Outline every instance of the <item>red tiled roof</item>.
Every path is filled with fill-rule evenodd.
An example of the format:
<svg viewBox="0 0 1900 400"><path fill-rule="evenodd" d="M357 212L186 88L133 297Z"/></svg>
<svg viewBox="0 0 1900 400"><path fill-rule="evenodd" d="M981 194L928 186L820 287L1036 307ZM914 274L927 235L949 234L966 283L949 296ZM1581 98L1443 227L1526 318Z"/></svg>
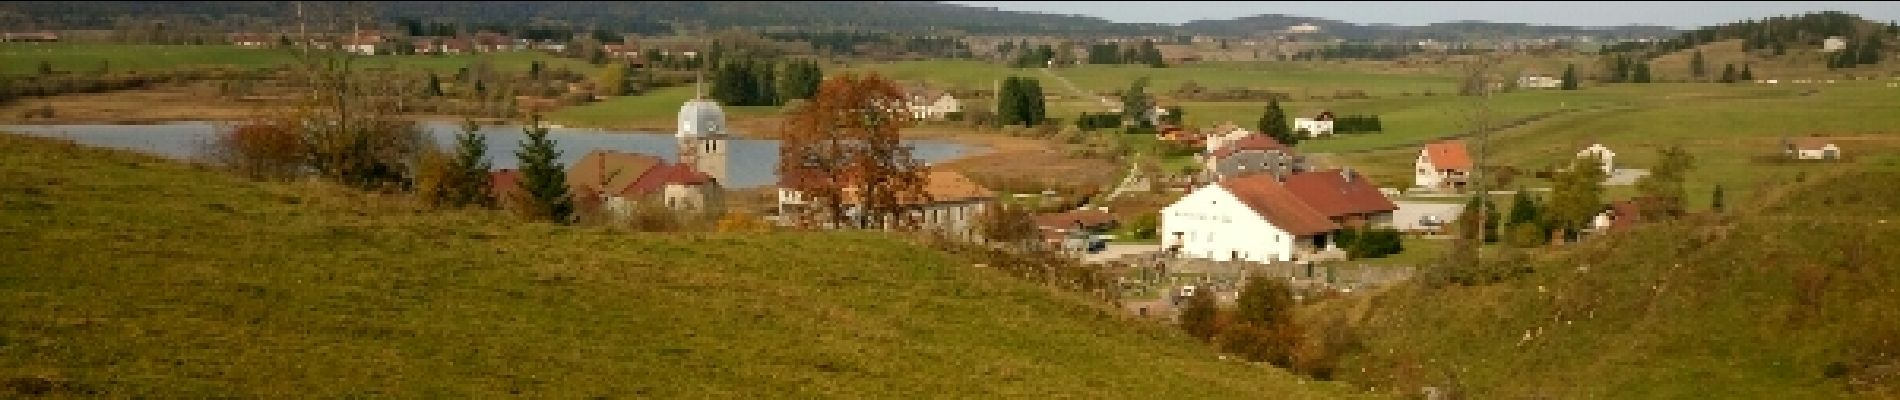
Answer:
<svg viewBox="0 0 1900 400"><path fill-rule="evenodd" d="M1454 170L1469 170L1472 165L1464 144L1463 140L1451 140L1441 142L1431 143L1426 146L1426 154L1433 166L1439 169Z"/></svg>
<svg viewBox="0 0 1900 400"><path fill-rule="evenodd" d="M504 200L510 197L511 194L521 191L519 184L521 176L520 171L512 169L502 169L490 172L491 187L490 190L491 194L499 200Z"/></svg>
<svg viewBox="0 0 1900 400"><path fill-rule="evenodd" d="M1234 195L1256 213L1276 227L1295 235L1308 235L1332 231L1341 228L1325 215L1311 207L1269 174L1258 174L1232 178L1222 181L1219 185Z"/></svg>
<svg viewBox="0 0 1900 400"><path fill-rule="evenodd" d="M685 185L692 186L710 183L712 179L707 175L685 164L662 164L649 169L630 185L617 194L623 197L639 197L655 193L669 185Z"/></svg>
<svg viewBox="0 0 1900 400"><path fill-rule="evenodd" d="M1213 158L1218 159L1225 158L1235 153L1245 150L1267 151L1272 150L1286 150L1285 146L1274 139L1268 136L1260 134L1252 134L1230 143L1212 154Z"/></svg>
<svg viewBox="0 0 1900 400"><path fill-rule="evenodd" d="M1817 137L1807 137L1805 138L1799 138L1791 140L1796 149L1803 150L1819 150L1824 149L1827 145L1832 143L1829 139Z"/></svg>
<svg viewBox="0 0 1900 400"><path fill-rule="evenodd" d="M1338 217L1353 214L1362 214L1393 211L1397 209L1396 205L1382 194L1361 175L1355 172L1351 174L1352 178L1349 182L1343 170L1310 171L1294 174L1286 178L1285 186L1311 208L1328 217Z"/></svg>
<svg viewBox="0 0 1900 400"><path fill-rule="evenodd" d="M1037 215L1033 218L1038 227L1046 229L1070 229L1079 226L1092 227L1115 223L1116 219L1114 215L1106 212L1093 210L1078 210L1059 213Z"/></svg>
<svg viewBox="0 0 1900 400"><path fill-rule="evenodd" d="M648 155L610 150L592 150L569 167L566 177L566 184L577 190L590 190L599 193L624 193L651 169L665 163L662 159Z"/></svg>

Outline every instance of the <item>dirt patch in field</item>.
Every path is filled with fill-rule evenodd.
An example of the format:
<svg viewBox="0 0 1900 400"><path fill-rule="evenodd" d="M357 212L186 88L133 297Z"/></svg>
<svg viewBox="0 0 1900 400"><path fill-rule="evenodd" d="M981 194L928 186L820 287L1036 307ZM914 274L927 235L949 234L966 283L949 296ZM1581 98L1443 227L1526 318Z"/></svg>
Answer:
<svg viewBox="0 0 1900 400"><path fill-rule="evenodd" d="M220 96L215 86L207 83L194 84L102 93L72 94L40 98L23 98L0 107L0 122L15 124L66 123L142 123L191 120L236 120L265 115L273 103L265 101L241 101ZM49 118L37 112L49 105L53 115Z"/></svg>

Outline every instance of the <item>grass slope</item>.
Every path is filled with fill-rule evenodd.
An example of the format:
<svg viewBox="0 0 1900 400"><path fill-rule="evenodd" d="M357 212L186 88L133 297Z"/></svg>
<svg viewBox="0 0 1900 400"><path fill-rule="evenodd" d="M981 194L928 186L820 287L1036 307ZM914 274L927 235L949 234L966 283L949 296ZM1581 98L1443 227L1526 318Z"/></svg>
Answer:
<svg viewBox="0 0 1900 400"><path fill-rule="evenodd" d="M1416 391L1425 386L1460 389L1465 398L1830 398L1879 393L1849 391L1844 379L1829 376L1830 364L1867 357L1888 362L1900 345L1900 300L1892 288L1900 285L1900 248L1891 245L1900 227L1900 159L1888 158L1856 170L1838 171L1730 204L1751 204L1727 219L1651 226L1594 240L1533 263L1530 275L1494 285L1432 289L1404 285L1364 303L1332 305L1360 315L1368 350L1346 361L1347 378L1384 390ZM1885 396L1897 395L1889 370Z"/></svg>
<svg viewBox="0 0 1900 400"><path fill-rule="evenodd" d="M861 397L1308 398L1350 392L1335 384L1301 383L1279 370L1218 361L1213 351L1167 328L1129 323L1118 312L879 235L843 233L705 234L634 234L598 229L504 222L496 212L421 212L400 199L348 192L320 184L259 184L142 155L87 148L52 140L0 134L0 246L0 383L0 394L35 386L84 394L136 397L792 397Z"/></svg>

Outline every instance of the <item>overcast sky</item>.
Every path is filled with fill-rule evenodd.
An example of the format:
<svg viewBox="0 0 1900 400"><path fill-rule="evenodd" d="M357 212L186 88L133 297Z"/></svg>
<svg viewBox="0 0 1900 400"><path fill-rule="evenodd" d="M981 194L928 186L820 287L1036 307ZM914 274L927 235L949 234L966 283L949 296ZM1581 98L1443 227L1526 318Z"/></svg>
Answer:
<svg viewBox="0 0 1900 400"><path fill-rule="evenodd" d="M1087 15L1118 22L1145 23L1179 23L1202 19L1225 19L1262 14L1281 14L1324 18L1362 24L1379 23L1410 25L1466 20L1576 26L1658 25L1688 28L1769 16L1817 11L1844 11L1881 21L1900 19L1900 2L1791 1L1773 2L1487 2L1407 2L1385 1L1344 2L1240 1L950 1L946 3L995 8L1002 10Z"/></svg>

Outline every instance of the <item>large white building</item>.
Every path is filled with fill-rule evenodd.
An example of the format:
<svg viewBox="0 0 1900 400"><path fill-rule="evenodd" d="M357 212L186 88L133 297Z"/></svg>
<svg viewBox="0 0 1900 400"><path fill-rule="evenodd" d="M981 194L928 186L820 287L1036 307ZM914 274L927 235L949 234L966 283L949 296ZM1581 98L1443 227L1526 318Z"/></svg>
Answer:
<svg viewBox="0 0 1900 400"><path fill-rule="evenodd" d="M1350 171L1328 170L1298 173L1283 179L1270 174L1254 174L1227 179L1198 189L1162 210L1160 230L1164 246L1177 256L1218 261L1276 262L1301 261L1341 256L1331 236L1341 228L1360 226L1389 226L1396 206L1360 175Z"/></svg>

